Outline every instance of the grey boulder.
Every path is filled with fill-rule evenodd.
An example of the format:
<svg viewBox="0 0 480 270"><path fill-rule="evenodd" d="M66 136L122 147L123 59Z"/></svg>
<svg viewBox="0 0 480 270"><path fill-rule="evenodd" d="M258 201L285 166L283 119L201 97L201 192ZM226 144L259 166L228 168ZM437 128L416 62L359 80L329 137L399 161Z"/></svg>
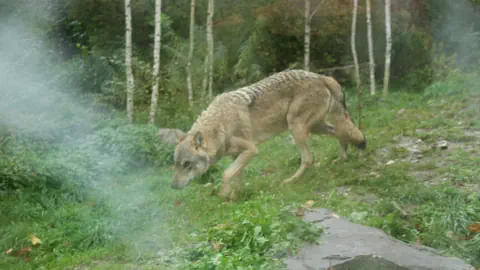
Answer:
<svg viewBox="0 0 480 270"><path fill-rule="evenodd" d="M302 247L296 256L289 256L284 260L289 270L318 270L322 269L347 270L426 270L475 270L474 267L457 258L443 256L433 249L423 246L411 245L392 238L379 229L352 223L326 209L316 209L305 213L304 220L323 227L324 231L317 244L309 244Z"/></svg>

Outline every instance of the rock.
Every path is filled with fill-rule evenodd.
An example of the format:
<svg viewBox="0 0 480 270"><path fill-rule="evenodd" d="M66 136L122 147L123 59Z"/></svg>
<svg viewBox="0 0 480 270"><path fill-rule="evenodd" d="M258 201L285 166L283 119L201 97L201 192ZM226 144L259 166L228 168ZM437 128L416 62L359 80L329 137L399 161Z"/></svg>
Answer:
<svg viewBox="0 0 480 270"><path fill-rule="evenodd" d="M156 136L157 136L164 142L175 145L177 144L177 132L183 133L184 132L178 129L162 128L161 128L157 131Z"/></svg>
<svg viewBox="0 0 480 270"><path fill-rule="evenodd" d="M352 223L326 209L316 209L310 212L305 212L304 220L324 228L324 232L318 240L319 244L309 244L300 248L296 256L289 256L283 260L289 270L331 269L340 270L354 269L359 270L378 270L383 269L406 270L475 270L474 267L455 257L446 257L441 255L433 249L423 246L411 245L392 238L379 229Z"/></svg>
<svg viewBox="0 0 480 270"><path fill-rule="evenodd" d="M448 147L448 142L444 140L437 142L437 147L443 150L447 149Z"/></svg>

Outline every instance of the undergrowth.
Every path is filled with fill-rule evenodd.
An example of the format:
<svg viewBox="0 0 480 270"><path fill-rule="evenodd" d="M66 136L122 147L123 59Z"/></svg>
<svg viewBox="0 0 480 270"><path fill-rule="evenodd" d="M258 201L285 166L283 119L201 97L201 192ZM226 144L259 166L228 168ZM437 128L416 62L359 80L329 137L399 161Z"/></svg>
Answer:
<svg viewBox="0 0 480 270"><path fill-rule="evenodd" d="M0 135L0 249L10 253L1 255L0 269L74 269L83 266L104 269L281 269L281 259L298 249L304 241L314 241L322 232L291 214L298 205L312 199L317 207L327 207L355 222L377 227L401 240L433 247L448 255L457 256L476 266L480 266L480 235L471 231L469 225L480 222L480 191L478 187L478 138L467 135L464 130L479 130L478 105L480 99L476 77L461 76L431 85L422 93L392 92L389 98L363 96L363 126L369 144L366 151L350 150L348 161L334 163L338 155L338 141L327 137L313 137L311 143L315 163L296 184L280 187L279 182L294 173L301 160L298 152L285 135L276 137L260 147L259 154L246 169L244 187L237 202L226 203L215 195L223 170L231 161L223 159L203 177L180 192L169 189L172 173L170 169L173 147L159 142L155 137L156 128L148 125L127 125L122 117L110 118L76 136L61 136L62 140L32 136L32 132L22 134L2 125ZM423 161L416 163L408 161L410 153L397 145L397 137L411 137L431 145L443 140L472 148L468 152L461 147L447 150L431 149L423 152ZM416 179L410 171L426 171L433 175L425 181ZM349 109L356 120L355 100L349 97ZM31 234L43 241L32 247ZM19 251L29 246L33 249L19 256Z"/></svg>

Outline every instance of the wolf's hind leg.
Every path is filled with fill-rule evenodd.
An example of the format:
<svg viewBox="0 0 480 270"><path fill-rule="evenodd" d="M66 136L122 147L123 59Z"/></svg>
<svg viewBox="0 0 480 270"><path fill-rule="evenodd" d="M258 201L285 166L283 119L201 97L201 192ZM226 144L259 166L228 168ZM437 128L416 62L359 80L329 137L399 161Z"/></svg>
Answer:
<svg viewBox="0 0 480 270"><path fill-rule="evenodd" d="M289 127L291 131L295 141L295 143L301 155L301 165L297 170L294 175L289 178L282 181L282 184L290 183L294 181L300 177L304 172L313 162L313 158L308 146L308 138L309 132L308 128L305 124L299 121L293 123L289 123Z"/></svg>
<svg viewBox="0 0 480 270"><path fill-rule="evenodd" d="M222 188L219 194L222 197L227 198L234 199L235 195L232 192L231 184L230 182L232 178L236 178L235 180L239 182L242 180L237 178L242 177L244 167L248 164L251 159L257 155L258 151L256 145L252 142L248 140L237 137L231 137L230 140L231 148L238 149L239 153L237 157L229 167L225 171L223 175L223 183Z"/></svg>

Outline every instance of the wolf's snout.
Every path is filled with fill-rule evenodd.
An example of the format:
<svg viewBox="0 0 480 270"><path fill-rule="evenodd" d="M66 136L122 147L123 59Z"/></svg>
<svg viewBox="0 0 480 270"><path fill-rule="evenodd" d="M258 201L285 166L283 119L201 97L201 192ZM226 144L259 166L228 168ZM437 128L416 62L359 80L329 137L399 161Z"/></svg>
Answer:
<svg viewBox="0 0 480 270"><path fill-rule="evenodd" d="M359 149L363 150L366 149L367 144L367 140L365 139L356 145Z"/></svg>

